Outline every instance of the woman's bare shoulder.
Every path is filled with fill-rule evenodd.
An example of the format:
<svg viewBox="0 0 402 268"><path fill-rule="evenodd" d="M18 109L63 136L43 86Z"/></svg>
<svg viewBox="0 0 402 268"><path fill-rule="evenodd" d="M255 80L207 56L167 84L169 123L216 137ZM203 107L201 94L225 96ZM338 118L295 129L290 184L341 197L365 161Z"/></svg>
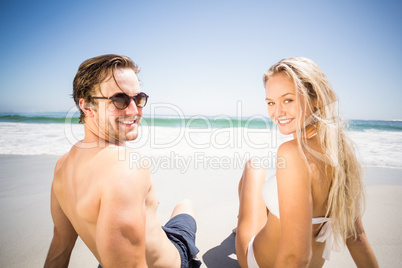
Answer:
<svg viewBox="0 0 402 268"><path fill-rule="evenodd" d="M281 178L292 178L292 180L299 178L307 183L309 175L309 166L305 158L298 145L296 140L291 140L280 145L278 149L277 158L277 163L281 163L281 165L277 165L277 176Z"/></svg>
<svg viewBox="0 0 402 268"><path fill-rule="evenodd" d="M288 158L293 161L303 160L303 157L297 142L296 140L291 140L281 144L278 149L277 156L279 157L283 157Z"/></svg>

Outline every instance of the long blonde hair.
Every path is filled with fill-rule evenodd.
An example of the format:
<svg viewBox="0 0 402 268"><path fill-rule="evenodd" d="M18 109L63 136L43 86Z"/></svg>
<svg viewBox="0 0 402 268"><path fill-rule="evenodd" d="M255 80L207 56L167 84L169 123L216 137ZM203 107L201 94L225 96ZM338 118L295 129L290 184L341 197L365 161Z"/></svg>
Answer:
<svg viewBox="0 0 402 268"><path fill-rule="evenodd" d="M344 242L349 235L357 236L355 222L361 215L365 200L364 188L362 180L362 171L360 163L357 159L354 145L344 132L344 122L339 115L338 100L326 76L321 70L316 63L309 59L302 57L284 58L269 69L264 75L264 86L271 76L278 73L283 73L293 81L296 88L296 99L299 111L302 115L309 111L312 115L307 119L303 116L299 117L296 129L296 134L299 148L306 162L308 162L305 152L318 159L331 167L329 172L330 186L327 203L326 217L331 217L335 239L340 236ZM319 144L322 151L316 151L308 146L305 129L311 123L316 129Z"/></svg>

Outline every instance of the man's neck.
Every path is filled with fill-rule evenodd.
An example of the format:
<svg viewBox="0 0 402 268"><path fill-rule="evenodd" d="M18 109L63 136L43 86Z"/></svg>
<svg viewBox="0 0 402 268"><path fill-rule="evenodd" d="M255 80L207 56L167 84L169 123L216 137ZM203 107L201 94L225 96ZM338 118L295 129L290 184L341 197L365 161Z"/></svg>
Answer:
<svg viewBox="0 0 402 268"><path fill-rule="evenodd" d="M126 141L115 140L115 139L111 140L110 137L106 137L97 132L93 130L94 128L89 125L85 124L84 127L84 138L82 142L86 144L94 144L92 145L98 147L119 146L125 146Z"/></svg>

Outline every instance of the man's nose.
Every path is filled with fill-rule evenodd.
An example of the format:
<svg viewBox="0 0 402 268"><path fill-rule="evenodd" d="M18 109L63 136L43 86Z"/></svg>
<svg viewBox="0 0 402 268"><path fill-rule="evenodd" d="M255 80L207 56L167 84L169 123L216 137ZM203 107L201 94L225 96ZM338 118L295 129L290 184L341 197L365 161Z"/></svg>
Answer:
<svg viewBox="0 0 402 268"><path fill-rule="evenodd" d="M130 99L130 102L127 108L126 109L127 114L134 115L138 114L139 112L139 110L134 100L132 99Z"/></svg>

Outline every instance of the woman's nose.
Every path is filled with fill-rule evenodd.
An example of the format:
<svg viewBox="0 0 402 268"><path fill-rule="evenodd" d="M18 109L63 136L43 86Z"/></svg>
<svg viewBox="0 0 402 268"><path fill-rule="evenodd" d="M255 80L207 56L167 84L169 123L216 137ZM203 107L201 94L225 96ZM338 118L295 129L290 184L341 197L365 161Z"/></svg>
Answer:
<svg viewBox="0 0 402 268"><path fill-rule="evenodd" d="M281 104L277 104L275 108L275 110L274 114L277 119L279 117L285 115L285 112L282 105Z"/></svg>

